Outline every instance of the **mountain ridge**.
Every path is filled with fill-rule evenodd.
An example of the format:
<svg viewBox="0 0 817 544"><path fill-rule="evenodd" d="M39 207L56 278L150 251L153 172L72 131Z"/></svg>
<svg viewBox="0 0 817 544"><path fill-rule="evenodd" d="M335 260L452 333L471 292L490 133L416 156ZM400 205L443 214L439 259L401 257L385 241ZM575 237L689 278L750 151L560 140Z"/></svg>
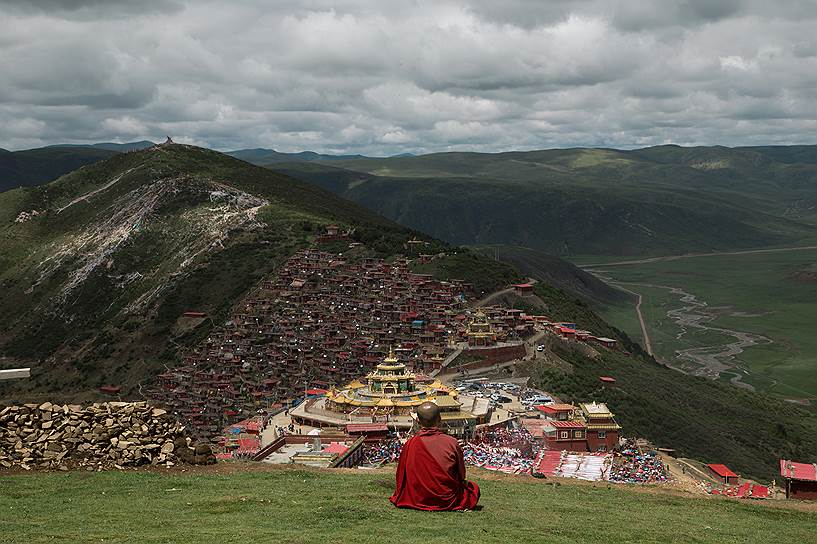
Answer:
<svg viewBox="0 0 817 544"><path fill-rule="evenodd" d="M523 246L563 257L590 255L658 255L782 245L817 239L817 163L817 146L803 146L786 152L776 148L690 148L662 146L630 151L603 149L576 149L486 154L449 152L415 157L275 164L268 167L320 185L399 222L454 244ZM803 162L778 162L778 156Z"/></svg>
<svg viewBox="0 0 817 544"><path fill-rule="evenodd" d="M9 310L0 315L0 353L40 369L30 383L31 388L46 391L58 383L59 389L88 391L103 382L134 383L165 361L172 361L180 346L206 333L213 320L194 330L175 331L177 317L193 307L217 318L226 315L232 304L261 278L299 248L306 246L332 222L354 231L355 239L365 243L372 253L393 251L409 238L420 237L435 242L326 191L209 150L176 144L123 154L73 172L49 184L0 193L0 304Z"/></svg>

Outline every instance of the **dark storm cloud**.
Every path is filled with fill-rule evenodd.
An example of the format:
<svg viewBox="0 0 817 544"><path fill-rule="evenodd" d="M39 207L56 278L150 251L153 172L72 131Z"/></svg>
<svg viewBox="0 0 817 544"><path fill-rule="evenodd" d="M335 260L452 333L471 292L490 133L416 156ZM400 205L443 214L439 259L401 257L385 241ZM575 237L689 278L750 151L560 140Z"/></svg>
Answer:
<svg viewBox="0 0 817 544"><path fill-rule="evenodd" d="M4 0L0 3L0 7L10 13L19 14L58 14L62 16L88 18L93 19L118 15L144 14L154 11L160 11L170 13L180 10L183 6L182 1L170 0Z"/></svg>
<svg viewBox="0 0 817 544"><path fill-rule="evenodd" d="M673 142L683 144L721 144L811 142L817 126L817 43L813 34L817 5L810 1L712 0L664 1L608 0L494 1L296 0L225 2L213 0L149 0L140 2L103 0L0 1L0 147L13 149L69 141L156 139L170 133L175 139L223 149L265 146L287 151L306 149L379 154L464 149L487 151L581 145L636 146Z"/></svg>

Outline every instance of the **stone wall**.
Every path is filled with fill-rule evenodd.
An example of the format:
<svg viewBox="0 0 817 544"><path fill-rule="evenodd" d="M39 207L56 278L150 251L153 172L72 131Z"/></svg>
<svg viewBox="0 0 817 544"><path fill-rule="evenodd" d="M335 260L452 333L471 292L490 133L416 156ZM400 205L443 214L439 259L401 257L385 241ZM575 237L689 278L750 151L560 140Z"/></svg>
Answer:
<svg viewBox="0 0 817 544"><path fill-rule="evenodd" d="M85 468L90 471L141 465L170 466L180 463L195 464L215 464L215 458L208 444L193 444L182 426L164 410L152 407L145 402L129 403L121 402L97 403L84 407L77 405L59 405L47 403L0 407L0 468L53 469Z"/></svg>
<svg viewBox="0 0 817 544"><path fill-rule="evenodd" d="M464 350L463 353L472 356L479 356L478 360L458 366L451 366L450 369L455 371L464 369L469 370L475 370L485 368L517 359L523 359L526 355L526 349L523 343L518 345L493 347ZM451 364L456 365L456 360Z"/></svg>

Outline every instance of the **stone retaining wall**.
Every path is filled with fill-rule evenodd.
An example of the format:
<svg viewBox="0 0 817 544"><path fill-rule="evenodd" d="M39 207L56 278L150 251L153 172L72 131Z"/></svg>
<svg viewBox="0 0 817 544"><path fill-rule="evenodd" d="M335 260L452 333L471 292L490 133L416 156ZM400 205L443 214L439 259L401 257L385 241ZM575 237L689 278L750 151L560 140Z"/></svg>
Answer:
<svg viewBox="0 0 817 544"><path fill-rule="evenodd" d="M84 407L77 405L60 405L47 403L0 407L0 468L49 469L65 470L83 467L90 471L141 465L170 466L180 463L195 464L215 464L215 458L208 444L192 444L183 426L164 410L152 407L144 402L129 403L121 402L97 403Z"/></svg>

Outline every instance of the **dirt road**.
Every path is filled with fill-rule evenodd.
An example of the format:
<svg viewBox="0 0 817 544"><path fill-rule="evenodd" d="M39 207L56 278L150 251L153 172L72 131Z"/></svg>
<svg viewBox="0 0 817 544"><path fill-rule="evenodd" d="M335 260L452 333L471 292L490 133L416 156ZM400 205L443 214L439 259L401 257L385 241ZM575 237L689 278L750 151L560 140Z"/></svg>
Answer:
<svg viewBox="0 0 817 544"><path fill-rule="evenodd" d="M621 284L617 282L605 280L610 284L623 291L633 295L636 299L635 309L641 330L643 346L648 355L653 356L653 351L652 344L641 309L642 302L643 298L641 294L626 288Z"/></svg>

